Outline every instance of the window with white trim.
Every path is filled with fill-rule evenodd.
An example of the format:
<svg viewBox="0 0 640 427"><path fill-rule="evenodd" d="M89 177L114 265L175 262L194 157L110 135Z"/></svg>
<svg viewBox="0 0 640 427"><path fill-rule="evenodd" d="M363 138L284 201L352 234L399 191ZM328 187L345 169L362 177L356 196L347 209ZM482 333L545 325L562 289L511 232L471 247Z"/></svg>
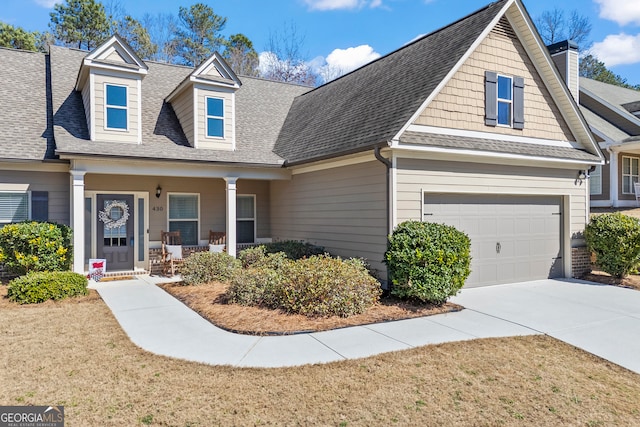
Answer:
<svg viewBox="0 0 640 427"><path fill-rule="evenodd" d="M255 243L256 211L255 195L237 195L237 212L236 210L237 221L236 225L237 229L237 243Z"/></svg>
<svg viewBox="0 0 640 427"><path fill-rule="evenodd" d="M523 77L499 75L498 73L490 71L485 71L485 125L494 127L498 126L509 127L516 129L524 129L524 94L525 82Z"/></svg>
<svg viewBox="0 0 640 427"><path fill-rule="evenodd" d="M590 194L593 195L602 195L602 165L596 166L594 171L589 174Z"/></svg>
<svg viewBox="0 0 640 427"><path fill-rule="evenodd" d="M512 123L513 90L512 78L500 75L498 75L497 84L498 88L497 101L497 108L498 116L497 114L498 125L507 126L511 127Z"/></svg>
<svg viewBox="0 0 640 427"><path fill-rule="evenodd" d="M206 97L206 136L216 138L224 138L224 100L220 98Z"/></svg>
<svg viewBox="0 0 640 427"><path fill-rule="evenodd" d="M113 130L128 130L128 114L127 91L127 87L118 85L109 84L105 84L105 128Z"/></svg>
<svg viewBox="0 0 640 427"><path fill-rule="evenodd" d="M634 184L639 181L639 172L640 158L623 156L622 161L622 194L634 194Z"/></svg>
<svg viewBox="0 0 640 427"><path fill-rule="evenodd" d="M0 191L0 224L14 223L26 220L46 221L49 220L48 215L48 192L44 191L26 191L20 192Z"/></svg>
<svg viewBox="0 0 640 427"><path fill-rule="evenodd" d="M169 231L180 231L181 240L183 245L197 245L199 233L199 194L180 194L174 193L168 195L169 219L169 223L168 227Z"/></svg>

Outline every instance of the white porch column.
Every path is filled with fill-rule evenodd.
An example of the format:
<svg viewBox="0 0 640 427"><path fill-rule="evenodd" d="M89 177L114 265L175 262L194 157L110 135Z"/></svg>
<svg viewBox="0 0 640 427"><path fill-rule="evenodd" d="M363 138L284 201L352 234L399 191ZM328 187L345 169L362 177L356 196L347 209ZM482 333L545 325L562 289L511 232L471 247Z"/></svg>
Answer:
<svg viewBox="0 0 640 427"><path fill-rule="evenodd" d="M236 256L237 233L236 232L236 220L237 216L236 211L236 187L237 177L230 178L224 178L226 182L226 239L227 253L232 256Z"/></svg>
<svg viewBox="0 0 640 427"><path fill-rule="evenodd" d="M84 190L85 186L84 181L85 171L75 171L70 171L72 188L71 195L71 225L73 232L73 271L77 273L84 274L85 270L84 263L85 228L84 213Z"/></svg>
<svg viewBox="0 0 640 427"><path fill-rule="evenodd" d="M612 146L609 148L610 158L610 163L609 167L610 175L610 199L614 208L619 206L618 194L619 190L619 183L620 177L618 173L618 152L614 151Z"/></svg>

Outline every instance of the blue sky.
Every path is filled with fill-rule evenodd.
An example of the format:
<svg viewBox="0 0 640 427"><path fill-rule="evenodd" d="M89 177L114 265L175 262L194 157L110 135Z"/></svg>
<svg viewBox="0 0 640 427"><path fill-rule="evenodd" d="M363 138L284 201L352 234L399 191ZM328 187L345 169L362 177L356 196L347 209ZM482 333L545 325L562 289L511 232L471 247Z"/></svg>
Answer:
<svg viewBox="0 0 640 427"><path fill-rule="evenodd" d="M428 33L486 5L491 0L232 0L222 1L200 0L213 8L216 13L229 19L223 34L245 33L253 42L258 52L265 51L270 32L279 31L292 22L305 37L305 52L308 60L313 62L317 67L328 64L346 71L394 50L422 34ZM634 84L640 84L640 0L630 0L524 0L524 4L534 19L544 11L559 7L568 15L574 8L590 19L593 26L591 37L593 52L613 70ZM2 0L0 20L30 30L46 30L54 0ZM119 0L129 15L139 18L145 13L177 13L180 5L189 6L198 0ZM111 0L103 0L104 5Z"/></svg>

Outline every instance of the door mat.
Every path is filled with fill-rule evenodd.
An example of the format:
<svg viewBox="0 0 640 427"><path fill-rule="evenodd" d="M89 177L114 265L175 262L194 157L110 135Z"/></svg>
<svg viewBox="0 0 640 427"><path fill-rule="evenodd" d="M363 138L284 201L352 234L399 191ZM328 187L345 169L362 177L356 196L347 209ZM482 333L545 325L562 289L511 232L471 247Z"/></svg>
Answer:
<svg viewBox="0 0 640 427"><path fill-rule="evenodd" d="M108 277L103 277L99 280L100 282L119 281L128 280L132 280L136 278L135 276L110 276Z"/></svg>

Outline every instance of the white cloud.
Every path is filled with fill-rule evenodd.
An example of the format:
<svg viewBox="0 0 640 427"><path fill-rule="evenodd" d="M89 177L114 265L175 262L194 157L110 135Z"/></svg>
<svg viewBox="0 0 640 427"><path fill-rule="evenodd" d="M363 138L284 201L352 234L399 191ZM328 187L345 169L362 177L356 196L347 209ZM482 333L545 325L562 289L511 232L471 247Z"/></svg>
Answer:
<svg viewBox="0 0 640 427"><path fill-rule="evenodd" d="M326 58L318 57L314 58L309 64L313 70L321 76L324 82L328 82L360 67L382 56L375 51L370 45L361 45L356 47L350 47L346 49L334 49Z"/></svg>
<svg viewBox="0 0 640 427"><path fill-rule="evenodd" d="M371 8L382 7L382 0L304 0L310 10L314 10L325 11L329 10L352 9L361 8L367 6Z"/></svg>
<svg viewBox="0 0 640 427"><path fill-rule="evenodd" d="M37 4L42 7L47 8L53 8L55 4L61 2L61 0L34 0L36 4Z"/></svg>
<svg viewBox="0 0 640 427"><path fill-rule="evenodd" d="M626 25L630 23L640 24L640 1L634 0L595 0L600 6L600 11L599 16L600 18L612 20L620 25Z"/></svg>
<svg viewBox="0 0 640 427"><path fill-rule="evenodd" d="M631 64L640 62L640 34L636 35L630 35L622 33L615 35L609 35L601 42L594 43L590 51L594 55L601 61L605 63L608 67L625 64Z"/></svg>

